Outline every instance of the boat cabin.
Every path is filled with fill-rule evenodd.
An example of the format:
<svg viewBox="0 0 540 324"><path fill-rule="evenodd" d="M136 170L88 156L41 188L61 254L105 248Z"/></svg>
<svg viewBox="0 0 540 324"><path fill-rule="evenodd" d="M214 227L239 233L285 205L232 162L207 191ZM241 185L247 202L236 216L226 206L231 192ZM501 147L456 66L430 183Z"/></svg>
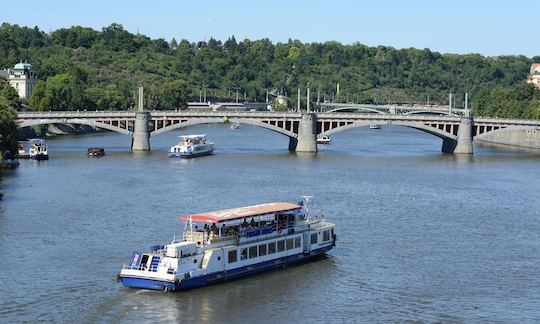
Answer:
<svg viewBox="0 0 540 324"><path fill-rule="evenodd" d="M194 241L200 246L233 240L237 242L260 238L262 235L275 234L293 234L298 223L306 218L305 212L300 205L284 202L277 202L209 212L205 213L180 216L180 220L185 221L184 238L189 241Z"/></svg>
<svg viewBox="0 0 540 324"><path fill-rule="evenodd" d="M178 145L186 146L184 145L190 145L205 144L206 142L206 134L201 134L203 135L185 135L179 136L180 140L180 141Z"/></svg>
<svg viewBox="0 0 540 324"><path fill-rule="evenodd" d="M87 155L90 157L101 157L105 155L105 151L104 148L92 147L90 148L88 148Z"/></svg>

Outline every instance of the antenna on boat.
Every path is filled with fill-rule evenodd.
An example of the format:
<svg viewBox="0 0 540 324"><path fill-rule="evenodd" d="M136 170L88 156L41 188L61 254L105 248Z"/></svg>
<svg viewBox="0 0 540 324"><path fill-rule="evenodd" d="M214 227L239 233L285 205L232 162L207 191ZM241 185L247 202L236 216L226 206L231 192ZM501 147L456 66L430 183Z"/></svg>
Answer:
<svg viewBox="0 0 540 324"><path fill-rule="evenodd" d="M193 229L192 216L190 215L189 217L190 231L191 238L193 238Z"/></svg>
<svg viewBox="0 0 540 324"><path fill-rule="evenodd" d="M313 198L313 196L309 196L305 195L307 196L302 196L302 197L304 200L303 208L305 211L307 216L309 217L309 205L311 201Z"/></svg>

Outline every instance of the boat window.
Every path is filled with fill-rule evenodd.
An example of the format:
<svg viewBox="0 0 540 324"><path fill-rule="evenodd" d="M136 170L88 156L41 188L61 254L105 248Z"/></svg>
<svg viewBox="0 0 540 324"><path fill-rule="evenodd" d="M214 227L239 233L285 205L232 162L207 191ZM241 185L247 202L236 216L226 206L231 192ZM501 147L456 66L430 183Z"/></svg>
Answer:
<svg viewBox="0 0 540 324"><path fill-rule="evenodd" d="M237 261L237 250L235 249L236 250L232 250L228 252L228 263L233 263Z"/></svg>
<svg viewBox="0 0 540 324"><path fill-rule="evenodd" d="M147 264L149 256L145 254L143 254L140 265L139 266L139 270L146 270L147 266Z"/></svg>
<svg viewBox="0 0 540 324"><path fill-rule="evenodd" d="M268 244L268 254L272 254L276 252L276 242L272 242Z"/></svg>
<svg viewBox="0 0 540 324"><path fill-rule="evenodd" d="M249 247L249 258L253 258L257 257L257 246L253 246Z"/></svg>
<svg viewBox="0 0 540 324"><path fill-rule="evenodd" d="M281 252L285 250L285 241L283 240L281 240L277 242L277 251L280 252Z"/></svg>
<svg viewBox="0 0 540 324"><path fill-rule="evenodd" d="M294 245L294 243L293 238L290 238L286 240L286 246L287 250L293 249Z"/></svg>
<svg viewBox="0 0 540 324"><path fill-rule="evenodd" d="M316 244L318 241L317 233L312 233L311 236L311 244Z"/></svg>
<svg viewBox="0 0 540 324"><path fill-rule="evenodd" d="M241 251L241 258L239 259L243 260L246 260L247 258L247 248L242 248Z"/></svg>
<svg viewBox="0 0 540 324"><path fill-rule="evenodd" d="M295 238L294 241L294 246L295 248L299 248L301 245L301 237L299 236Z"/></svg>
<svg viewBox="0 0 540 324"><path fill-rule="evenodd" d="M323 232L323 241L328 241L330 239L329 236L330 238L329 231L327 230Z"/></svg>
<svg viewBox="0 0 540 324"><path fill-rule="evenodd" d="M259 245L259 256L263 256L267 254L267 248L266 244L261 244L263 245Z"/></svg>

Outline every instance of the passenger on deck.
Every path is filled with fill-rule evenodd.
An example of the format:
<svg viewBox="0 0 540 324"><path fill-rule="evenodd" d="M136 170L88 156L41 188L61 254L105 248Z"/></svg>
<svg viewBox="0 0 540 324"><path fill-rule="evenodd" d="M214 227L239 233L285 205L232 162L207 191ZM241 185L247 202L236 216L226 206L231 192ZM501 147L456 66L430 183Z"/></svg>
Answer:
<svg viewBox="0 0 540 324"><path fill-rule="evenodd" d="M251 227L253 228L257 227L256 226L254 219L255 218L252 218L250 224Z"/></svg>
<svg viewBox="0 0 540 324"><path fill-rule="evenodd" d="M231 226L231 227L228 228L227 233L229 235L236 235L237 231L236 228Z"/></svg>
<svg viewBox="0 0 540 324"><path fill-rule="evenodd" d="M218 231L217 227L215 223L213 223L210 228L210 231L215 234L219 233L218 232Z"/></svg>
<svg viewBox="0 0 540 324"><path fill-rule="evenodd" d="M245 218L244 218L242 223L241 226L241 227L246 228L244 227L248 227L248 224Z"/></svg>

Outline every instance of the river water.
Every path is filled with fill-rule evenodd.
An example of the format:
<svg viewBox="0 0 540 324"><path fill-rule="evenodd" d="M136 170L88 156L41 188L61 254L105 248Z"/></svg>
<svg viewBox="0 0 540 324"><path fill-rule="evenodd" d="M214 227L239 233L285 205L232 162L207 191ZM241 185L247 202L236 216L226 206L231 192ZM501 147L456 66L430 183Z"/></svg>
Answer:
<svg viewBox="0 0 540 324"><path fill-rule="evenodd" d="M245 126L233 131L225 125L210 125L170 132L151 139L152 153L129 153L130 137L111 133L49 139L50 161L22 161L18 169L4 177L0 217L0 317L2 322L195 322L199 323L234 322L391 322L398 321L453 322L540 322L540 153L476 146L473 157L440 154L441 140L427 134L402 127L360 128L333 135L331 145L321 146L318 155L288 153L288 139L266 130ZM166 293L128 289L115 281L115 276L134 250L146 250L149 246L168 242L182 231L178 215L279 200L297 202L305 194L315 196L315 209L337 224L338 243L326 259L187 292ZM216 155L189 160L169 159L166 150L177 141L178 134L206 133L216 144ZM105 147L107 155L102 158L86 158L86 148L93 146Z"/></svg>

